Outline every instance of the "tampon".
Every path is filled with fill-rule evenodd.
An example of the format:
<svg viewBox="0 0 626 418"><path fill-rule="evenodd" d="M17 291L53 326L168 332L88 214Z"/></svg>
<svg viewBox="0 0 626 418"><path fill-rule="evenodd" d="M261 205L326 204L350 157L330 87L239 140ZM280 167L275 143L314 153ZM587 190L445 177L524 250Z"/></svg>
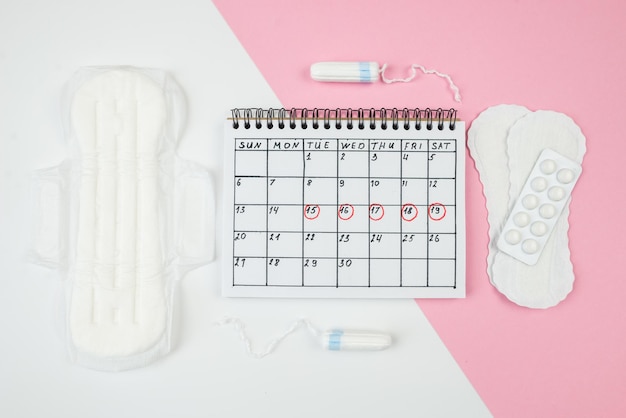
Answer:
<svg viewBox="0 0 626 418"><path fill-rule="evenodd" d="M378 62L320 62L311 65L310 70L311 78L317 81L328 82L345 82L370 83L378 81L380 70Z"/></svg>
<svg viewBox="0 0 626 418"><path fill-rule="evenodd" d="M391 344L392 340L390 335L386 334L366 331L342 330L325 331L322 335L322 343L325 349L336 351L369 351L382 350L388 348Z"/></svg>
<svg viewBox="0 0 626 418"><path fill-rule="evenodd" d="M432 74L447 80L450 88L454 94L454 101L461 103L461 97L459 89L448 74L442 73L437 70L432 69L428 69L421 65L417 64L412 64L410 68L411 73L409 77L388 79L385 75L387 64L383 64L381 68L377 62L369 61L363 61L359 62L321 62L312 64L310 68L310 75L313 80L324 82L372 83L380 80L387 84L402 82L406 83L412 81L416 76L418 70L425 74Z"/></svg>

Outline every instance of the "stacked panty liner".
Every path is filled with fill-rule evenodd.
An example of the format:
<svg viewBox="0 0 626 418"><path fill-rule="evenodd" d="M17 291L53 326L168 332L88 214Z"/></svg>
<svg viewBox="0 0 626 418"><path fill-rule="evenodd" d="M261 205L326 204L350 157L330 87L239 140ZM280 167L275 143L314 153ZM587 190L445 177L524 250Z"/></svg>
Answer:
<svg viewBox="0 0 626 418"><path fill-rule="evenodd" d="M549 308L564 300L573 287L574 276L568 243L568 231L569 199L558 219L536 264L528 265L498 250L497 242L507 218L539 156L544 149L550 149L580 164L586 151L585 139L579 127L566 115L551 111L532 111L518 105L499 105L487 109L474 120L468 132L468 145L482 182L488 212L489 234L490 239L487 266L490 281L499 291L516 304L531 308Z"/></svg>

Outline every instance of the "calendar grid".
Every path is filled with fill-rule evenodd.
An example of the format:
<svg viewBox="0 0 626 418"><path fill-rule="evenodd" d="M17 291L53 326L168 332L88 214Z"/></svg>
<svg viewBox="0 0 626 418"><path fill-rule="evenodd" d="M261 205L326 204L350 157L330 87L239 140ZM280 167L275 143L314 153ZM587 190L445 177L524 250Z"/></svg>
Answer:
<svg viewBox="0 0 626 418"><path fill-rule="evenodd" d="M231 267L227 271L232 294L255 295L253 289L290 289L286 295L308 295L307 288L326 289L322 295L343 297L353 295L390 295L443 296L458 297L458 257L461 250L458 219L465 211L459 201L459 154L464 148L459 136L444 132L419 132L404 136L393 133L349 132L346 138L308 128L291 132L257 128L247 132L233 131L231 142L225 146L232 157L231 175L225 179L233 193L230 199L232 239ZM352 293L351 289L363 289L361 293ZM303 293L293 293L300 287Z"/></svg>

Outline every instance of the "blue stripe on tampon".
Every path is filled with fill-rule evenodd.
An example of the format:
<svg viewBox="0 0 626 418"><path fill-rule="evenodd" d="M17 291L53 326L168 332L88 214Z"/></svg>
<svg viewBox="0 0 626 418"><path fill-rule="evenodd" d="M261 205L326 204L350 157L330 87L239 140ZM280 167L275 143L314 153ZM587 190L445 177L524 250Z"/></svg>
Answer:
<svg viewBox="0 0 626 418"><path fill-rule="evenodd" d="M367 82L371 81L371 75L370 66L369 62L359 62L359 73L360 81L363 82Z"/></svg>
<svg viewBox="0 0 626 418"><path fill-rule="evenodd" d="M334 350L336 351L341 349L341 336L343 335L343 331L341 330L333 330L329 336L328 337L328 349L330 350Z"/></svg>

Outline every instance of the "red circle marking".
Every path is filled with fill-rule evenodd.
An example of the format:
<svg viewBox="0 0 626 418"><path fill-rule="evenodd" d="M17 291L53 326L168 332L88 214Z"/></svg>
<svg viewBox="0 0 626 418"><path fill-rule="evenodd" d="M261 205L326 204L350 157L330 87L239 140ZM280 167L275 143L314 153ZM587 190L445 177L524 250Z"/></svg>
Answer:
<svg viewBox="0 0 626 418"><path fill-rule="evenodd" d="M319 215L321 211L321 210L319 205L305 205L304 210L304 214L305 218L309 220L312 220L316 219ZM317 209L315 214L311 217L308 215L307 210L310 208L315 208Z"/></svg>
<svg viewBox="0 0 626 418"><path fill-rule="evenodd" d="M440 203L431 203L433 204L429 205L428 215L432 221L439 221L443 219L446 215L447 210L446 209L445 205L444 205ZM434 207L440 207L443 209L443 213L441 213L441 216L437 217L433 217L432 214L432 208Z"/></svg>
<svg viewBox="0 0 626 418"><path fill-rule="evenodd" d="M401 215L403 220L409 222L415 220L418 215L418 211L417 207L413 204L409 203L407 203L402 206L401 211ZM404 212L405 208L409 207L407 208L413 208L415 211L414 215L410 217L405 217Z"/></svg>
<svg viewBox="0 0 626 418"><path fill-rule="evenodd" d="M343 220L348 220L352 218L354 214L354 209L353 205L349 204L341 204L338 210L338 217ZM342 216L342 210L347 207L348 213L347 217Z"/></svg>
<svg viewBox="0 0 626 418"><path fill-rule="evenodd" d="M374 221L378 221L383 218L384 214L384 209L383 205L376 203L371 203L369 207L369 218ZM381 211L380 212L380 216L376 218L374 217L372 217L372 215L371 211L373 207L380 207Z"/></svg>

